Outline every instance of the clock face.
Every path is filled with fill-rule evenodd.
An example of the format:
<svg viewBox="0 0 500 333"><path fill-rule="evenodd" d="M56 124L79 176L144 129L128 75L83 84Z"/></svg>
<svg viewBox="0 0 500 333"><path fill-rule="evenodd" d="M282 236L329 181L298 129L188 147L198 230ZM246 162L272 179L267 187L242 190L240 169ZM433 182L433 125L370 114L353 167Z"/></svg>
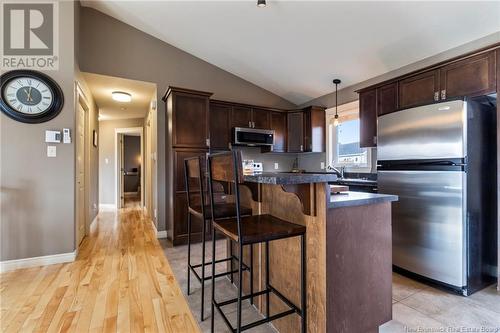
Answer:
<svg viewBox="0 0 500 333"><path fill-rule="evenodd" d="M54 97L50 88L43 82L35 78L27 77L19 77L7 83L4 89L4 99L7 105L19 112L32 115L45 113L50 107Z"/></svg>
<svg viewBox="0 0 500 333"><path fill-rule="evenodd" d="M44 73L28 70L14 70L0 75L0 110L6 115L14 120L26 123L39 123L47 121L57 116L62 109L64 101L62 90L56 82Z"/></svg>

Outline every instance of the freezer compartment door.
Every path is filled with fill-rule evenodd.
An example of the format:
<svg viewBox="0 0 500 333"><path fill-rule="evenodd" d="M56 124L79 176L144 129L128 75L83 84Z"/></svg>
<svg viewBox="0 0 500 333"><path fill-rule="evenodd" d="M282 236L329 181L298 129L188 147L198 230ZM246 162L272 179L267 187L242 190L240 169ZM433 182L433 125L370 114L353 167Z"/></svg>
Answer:
<svg viewBox="0 0 500 333"><path fill-rule="evenodd" d="M378 146L377 150L378 160L407 160L430 159L462 158L466 156L466 103L462 99L403 110L378 117Z"/></svg>
<svg viewBox="0 0 500 333"><path fill-rule="evenodd" d="M378 171L378 185L379 193L399 195L399 201L393 203L392 221L393 225L393 264L397 266L425 277L430 278L457 287L462 287L466 285L464 213L465 173L460 171Z"/></svg>

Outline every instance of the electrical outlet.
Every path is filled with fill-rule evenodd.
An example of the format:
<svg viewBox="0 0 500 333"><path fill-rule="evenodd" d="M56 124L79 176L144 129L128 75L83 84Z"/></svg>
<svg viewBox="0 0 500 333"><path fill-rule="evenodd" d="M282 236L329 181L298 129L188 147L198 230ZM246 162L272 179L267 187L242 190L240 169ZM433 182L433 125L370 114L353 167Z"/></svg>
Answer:
<svg viewBox="0 0 500 333"><path fill-rule="evenodd" d="M47 146L47 157L56 157L57 155L57 151L56 146Z"/></svg>
<svg viewBox="0 0 500 333"><path fill-rule="evenodd" d="M325 169L325 162L321 162L320 167L321 169Z"/></svg>
<svg viewBox="0 0 500 333"><path fill-rule="evenodd" d="M274 168L275 170L279 169L279 163L274 163Z"/></svg>

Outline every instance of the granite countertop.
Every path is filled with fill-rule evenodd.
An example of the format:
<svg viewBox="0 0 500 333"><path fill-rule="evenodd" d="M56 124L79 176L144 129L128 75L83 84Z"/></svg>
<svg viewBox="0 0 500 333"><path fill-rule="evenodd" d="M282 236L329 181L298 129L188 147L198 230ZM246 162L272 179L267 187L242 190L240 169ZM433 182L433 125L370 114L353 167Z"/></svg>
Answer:
<svg viewBox="0 0 500 333"><path fill-rule="evenodd" d="M355 206L360 206L365 205L376 204L389 201L398 201L398 196L394 195L378 194L373 193L355 192L350 191L339 194L332 194L330 197L330 201L328 204L328 208L337 208Z"/></svg>
<svg viewBox="0 0 500 333"><path fill-rule="evenodd" d="M337 175L332 173L300 173L270 172L264 172L262 173L258 173L251 175L244 175L244 181L249 182L265 184L282 185L302 184L315 183L324 183L333 182L337 180Z"/></svg>

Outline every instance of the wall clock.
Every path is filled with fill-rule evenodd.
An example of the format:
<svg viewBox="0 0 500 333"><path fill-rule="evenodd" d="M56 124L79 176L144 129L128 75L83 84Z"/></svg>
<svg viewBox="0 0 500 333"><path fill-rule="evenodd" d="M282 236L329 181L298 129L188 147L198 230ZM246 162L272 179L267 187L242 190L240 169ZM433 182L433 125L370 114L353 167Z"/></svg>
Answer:
<svg viewBox="0 0 500 333"><path fill-rule="evenodd" d="M60 113L64 103L64 99L62 91L58 84L48 76L39 72L28 70L15 70L4 73L0 77L0 108L3 113L15 120L26 123L42 123L54 118Z"/></svg>

